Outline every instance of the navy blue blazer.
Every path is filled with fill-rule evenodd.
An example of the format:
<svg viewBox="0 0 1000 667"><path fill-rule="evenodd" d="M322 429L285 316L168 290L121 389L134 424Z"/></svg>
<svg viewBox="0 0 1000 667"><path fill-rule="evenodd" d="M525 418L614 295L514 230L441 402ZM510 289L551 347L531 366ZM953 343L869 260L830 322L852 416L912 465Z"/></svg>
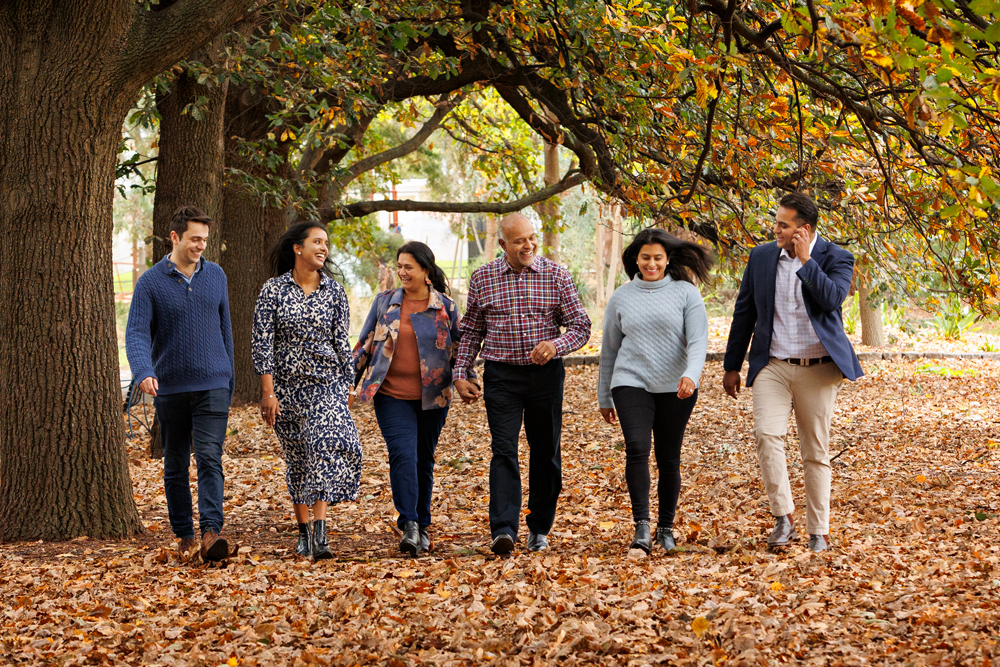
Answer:
<svg viewBox="0 0 1000 667"><path fill-rule="evenodd" d="M850 252L820 237L816 241L809 261L796 272L802 283L803 301L816 335L845 378L853 381L863 375L859 361L843 328L841 306L849 291L853 272L854 258ZM754 248L750 254L736 302L724 360L724 371L740 370L749 346L749 368L746 385L751 386L758 372L768 364L774 318L774 298L778 260L781 250L774 241Z"/></svg>

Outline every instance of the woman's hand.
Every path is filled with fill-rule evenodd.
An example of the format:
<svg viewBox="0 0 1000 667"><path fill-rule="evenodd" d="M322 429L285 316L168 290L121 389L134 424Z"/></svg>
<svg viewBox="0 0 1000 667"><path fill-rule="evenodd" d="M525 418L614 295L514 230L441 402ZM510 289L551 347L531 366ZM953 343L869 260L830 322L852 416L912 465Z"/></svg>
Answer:
<svg viewBox="0 0 1000 667"><path fill-rule="evenodd" d="M602 417L607 423L611 424L615 423L617 419L616 412L614 408L599 408L600 413Z"/></svg>
<svg viewBox="0 0 1000 667"><path fill-rule="evenodd" d="M680 381L679 380L677 395L679 399L685 399L691 396L695 390L695 385L693 380L687 377L682 377Z"/></svg>
<svg viewBox="0 0 1000 667"><path fill-rule="evenodd" d="M280 413L280 408L277 398L272 394L265 394L260 403L262 417L269 426L275 426L276 418Z"/></svg>
<svg viewBox="0 0 1000 667"><path fill-rule="evenodd" d="M356 396L355 392L352 389L349 393L347 403L349 410L353 409L353 406L355 402Z"/></svg>

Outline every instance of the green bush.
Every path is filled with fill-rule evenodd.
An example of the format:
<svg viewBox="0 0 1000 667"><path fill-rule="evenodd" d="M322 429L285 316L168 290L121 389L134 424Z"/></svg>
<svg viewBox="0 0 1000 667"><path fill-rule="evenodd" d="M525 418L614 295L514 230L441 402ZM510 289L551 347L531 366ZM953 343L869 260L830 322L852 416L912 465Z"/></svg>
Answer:
<svg viewBox="0 0 1000 667"><path fill-rule="evenodd" d="M950 340L961 340L965 334L975 330L978 317L977 313L957 300L951 300L945 309L941 310L930 320L931 324L940 336Z"/></svg>

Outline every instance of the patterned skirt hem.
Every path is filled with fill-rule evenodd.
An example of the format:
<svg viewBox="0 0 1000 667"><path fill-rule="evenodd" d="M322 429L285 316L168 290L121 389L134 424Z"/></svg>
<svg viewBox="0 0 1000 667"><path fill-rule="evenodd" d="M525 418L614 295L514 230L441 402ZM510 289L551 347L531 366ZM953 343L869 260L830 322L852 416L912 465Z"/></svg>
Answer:
<svg viewBox="0 0 1000 667"><path fill-rule="evenodd" d="M290 494L291 500L293 504L303 504L311 507L316 502L325 502L332 504L343 502L354 501L359 497L357 491L352 494L328 492L316 492L301 496L298 496Z"/></svg>

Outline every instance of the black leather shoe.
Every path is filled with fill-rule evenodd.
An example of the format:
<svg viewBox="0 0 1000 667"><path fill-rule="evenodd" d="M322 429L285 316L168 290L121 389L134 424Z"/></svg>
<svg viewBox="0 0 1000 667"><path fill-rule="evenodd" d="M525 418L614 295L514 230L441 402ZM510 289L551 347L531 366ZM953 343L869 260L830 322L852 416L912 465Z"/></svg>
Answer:
<svg viewBox="0 0 1000 667"><path fill-rule="evenodd" d="M548 548L549 544L548 545L547 535L535 533L529 530L529 535L527 543L527 547L529 551L536 552L544 550Z"/></svg>
<svg viewBox="0 0 1000 667"><path fill-rule="evenodd" d="M429 552L431 549L431 542L427 526L419 526L419 550L423 552Z"/></svg>
<svg viewBox="0 0 1000 667"><path fill-rule="evenodd" d="M652 541L648 519L635 522L635 536L629 547L631 549L640 549L647 554L651 553L652 545Z"/></svg>
<svg viewBox="0 0 1000 667"><path fill-rule="evenodd" d="M513 537L505 533L503 533L494 538L491 547L492 553L499 555L507 555L514 549L514 541Z"/></svg>
<svg viewBox="0 0 1000 667"><path fill-rule="evenodd" d="M295 550L298 555L306 557L311 556L310 529L309 523L298 523L298 539Z"/></svg>
<svg viewBox="0 0 1000 667"><path fill-rule="evenodd" d="M409 521L404 523L403 528L403 536L399 544L400 551L414 556L418 553L420 540L419 527L417 521Z"/></svg>
<svg viewBox="0 0 1000 667"><path fill-rule="evenodd" d="M815 553L819 553L828 549L829 543L825 535L815 535L811 534L808 545L809 550Z"/></svg>
<svg viewBox="0 0 1000 667"><path fill-rule="evenodd" d="M670 552L676 549L676 542L671 528L667 527L658 527L656 533L656 542L668 552Z"/></svg>
<svg viewBox="0 0 1000 667"><path fill-rule="evenodd" d="M797 539L797 534L793 523L789 515L775 517L775 526L767 541L769 546L773 547L780 546L786 546Z"/></svg>
<svg viewBox="0 0 1000 667"><path fill-rule="evenodd" d="M326 532L325 520L317 520L312 523L311 540L311 551L313 559L316 561L333 558L333 554L329 548Z"/></svg>

